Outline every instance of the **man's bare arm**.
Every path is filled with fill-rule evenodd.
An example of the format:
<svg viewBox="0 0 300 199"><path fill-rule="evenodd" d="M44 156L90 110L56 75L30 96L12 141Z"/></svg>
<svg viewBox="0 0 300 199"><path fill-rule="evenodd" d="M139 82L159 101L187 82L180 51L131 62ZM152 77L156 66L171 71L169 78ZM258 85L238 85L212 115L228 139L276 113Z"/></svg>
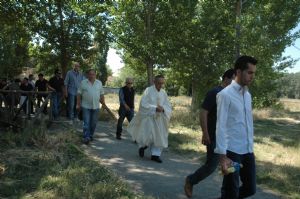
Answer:
<svg viewBox="0 0 300 199"><path fill-rule="evenodd" d="M200 125L203 133L202 138L202 144L207 145L211 143L211 142L208 132L207 121L207 117L209 112L207 110L203 109L201 109L200 116Z"/></svg>

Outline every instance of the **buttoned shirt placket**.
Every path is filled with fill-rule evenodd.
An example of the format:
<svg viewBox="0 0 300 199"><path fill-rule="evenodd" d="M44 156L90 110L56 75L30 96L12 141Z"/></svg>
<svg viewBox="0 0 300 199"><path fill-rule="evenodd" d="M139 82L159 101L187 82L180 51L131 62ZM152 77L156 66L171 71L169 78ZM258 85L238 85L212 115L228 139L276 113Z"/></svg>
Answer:
<svg viewBox="0 0 300 199"><path fill-rule="evenodd" d="M246 91L247 93L247 89L245 86L244 88L242 87L241 86L240 91L243 97L243 105L244 113L245 123L245 127L247 138L247 148L249 153L251 151L250 147L249 132L248 125L247 112L246 105L247 107L245 96Z"/></svg>

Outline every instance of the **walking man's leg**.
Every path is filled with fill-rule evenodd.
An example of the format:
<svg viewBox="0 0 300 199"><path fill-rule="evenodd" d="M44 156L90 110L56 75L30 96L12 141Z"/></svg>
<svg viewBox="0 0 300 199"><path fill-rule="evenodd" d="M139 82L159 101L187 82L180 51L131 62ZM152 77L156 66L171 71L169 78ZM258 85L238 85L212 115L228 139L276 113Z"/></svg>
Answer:
<svg viewBox="0 0 300 199"><path fill-rule="evenodd" d="M128 122L132 122L131 121L134 116L134 111L132 108L131 110L127 112L126 117L128 121Z"/></svg>
<svg viewBox="0 0 300 199"><path fill-rule="evenodd" d="M242 156L242 160L243 168L241 168L240 172L240 176L242 184L239 190L239 198L245 198L255 194L256 190L256 173L255 162L255 158L253 153L249 153Z"/></svg>
<svg viewBox="0 0 300 199"><path fill-rule="evenodd" d="M117 129L116 136L117 139L121 139L122 127L126 114L126 112L124 108L122 107L120 107L118 113L119 113L119 117L117 125Z"/></svg>
<svg viewBox="0 0 300 199"><path fill-rule="evenodd" d="M58 116L58 107L57 103L58 105L58 100L57 93L53 92L55 93L52 93L52 99L53 103L52 101L53 108L52 106L52 113L55 120Z"/></svg>
<svg viewBox="0 0 300 199"><path fill-rule="evenodd" d="M219 159L219 155L214 153L215 144L213 143L207 146L206 163L203 165L192 174L187 177L190 183L193 185L197 184L204 179L210 175L214 172L218 165Z"/></svg>
<svg viewBox="0 0 300 199"><path fill-rule="evenodd" d="M98 119L99 114L97 113L99 113L99 109L93 109L91 110L90 121L90 140L93 140L93 136L95 131Z"/></svg>
<svg viewBox="0 0 300 199"><path fill-rule="evenodd" d="M154 162L162 163L162 160L160 158L162 151L162 149L154 146L151 146L150 150L151 152L151 160L156 161Z"/></svg>
<svg viewBox="0 0 300 199"><path fill-rule="evenodd" d="M224 199L238 199L239 197L239 181L240 173L241 172L237 171L236 172L228 174L223 177L223 181L221 191L221 198ZM241 155L228 151L227 152L227 157L233 161L239 163L241 163Z"/></svg>
<svg viewBox="0 0 300 199"><path fill-rule="evenodd" d="M219 162L219 155L214 153L215 143L215 142L210 143L212 144L207 145L206 161L204 165L203 165L192 174L186 177L184 189L186 194L188 197L192 197L193 187L196 183L197 184L204 179L213 173L217 167Z"/></svg>
<svg viewBox="0 0 300 199"><path fill-rule="evenodd" d="M90 139L90 129L91 113L91 109L87 109L82 107L81 110L82 108L83 120L83 133L84 143L87 144L89 143Z"/></svg>
<svg viewBox="0 0 300 199"><path fill-rule="evenodd" d="M76 96L69 93L68 94L67 101L68 117L71 121L72 120L74 119L74 114L75 98Z"/></svg>

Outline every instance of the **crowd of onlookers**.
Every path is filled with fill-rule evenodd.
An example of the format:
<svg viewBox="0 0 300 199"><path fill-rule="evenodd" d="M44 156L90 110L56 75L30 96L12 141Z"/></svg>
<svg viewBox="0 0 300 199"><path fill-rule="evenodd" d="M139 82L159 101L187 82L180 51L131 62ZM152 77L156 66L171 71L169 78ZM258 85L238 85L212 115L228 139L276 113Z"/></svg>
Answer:
<svg viewBox="0 0 300 199"><path fill-rule="evenodd" d="M0 79L0 90L13 91L19 91L12 94L7 92L1 92L0 99L0 106L3 107L6 105L9 107L13 106L21 108L25 114L33 114L34 112L33 103L29 100L35 101L39 109L45 100L48 95L46 91L53 91L52 97L58 95L62 97L63 93L64 82L61 76L61 72L57 68L53 77L49 81L44 78L44 74L40 73L38 74L38 78L35 82L35 78L33 74L31 74L27 77L22 78L17 78L13 80L9 80L5 78ZM47 109L47 105L45 105L42 112L46 115L48 113ZM45 93L27 92L28 91L34 91L43 92ZM57 107L55 103L53 104ZM6 104L4 103L6 100Z"/></svg>

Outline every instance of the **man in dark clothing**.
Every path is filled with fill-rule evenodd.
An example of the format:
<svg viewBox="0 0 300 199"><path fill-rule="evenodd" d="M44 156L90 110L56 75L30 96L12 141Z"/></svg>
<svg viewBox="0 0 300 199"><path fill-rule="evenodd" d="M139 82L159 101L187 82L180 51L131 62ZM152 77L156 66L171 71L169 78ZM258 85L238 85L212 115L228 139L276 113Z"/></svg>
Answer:
<svg viewBox="0 0 300 199"><path fill-rule="evenodd" d="M55 71L55 76L54 76L49 80L49 84L48 85L49 90L53 91L52 96L53 103L52 111L54 119L57 119L59 115L60 109L60 105L62 100L64 87L64 81L61 77L61 71L57 69Z"/></svg>
<svg viewBox="0 0 300 199"><path fill-rule="evenodd" d="M27 114L29 111L30 108L30 113L33 113L33 108L31 108L32 105L29 100L29 96L32 94L22 93L21 92L21 96L20 105L25 113ZM29 79L25 77L23 80L22 84L20 86L20 90L25 91L33 91L33 86L29 83ZM29 105L30 103L30 107Z"/></svg>
<svg viewBox="0 0 300 199"><path fill-rule="evenodd" d="M202 104L202 109L200 113L200 124L203 132L202 139L202 144L206 145L207 151L206 161L205 164L193 173L186 177L186 180L184 188L187 197L192 197L193 185L197 184L204 179L210 175L216 169L219 162L219 158L218 154L214 153L214 149L216 145L216 135L215 130L216 132L217 109L216 98L217 94L224 88L230 84L232 80L235 76L233 69L229 69L224 73L222 77L222 81L221 85L214 88L209 91L208 92Z"/></svg>
<svg viewBox="0 0 300 199"><path fill-rule="evenodd" d="M44 80L44 76L41 72L38 76L39 79L35 82L35 90L41 92L39 91L43 92L47 91L48 83L48 82L45 78ZM47 94L38 94L37 97L37 106L40 108L42 101L42 99L44 99L44 101L47 96ZM47 105L46 105L43 110L43 113L46 114L47 112Z"/></svg>
<svg viewBox="0 0 300 199"><path fill-rule="evenodd" d="M7 99L6 100L9 104L10 108L15 107L19 104L20 98L20 94L18 93L11 93L7 95ZM11 90L16 90L16 91L20 90L21 80L17 78L18 79L16 79L11 83L4 87L3 89L13 91Z"/></svg>
<svg viewBox="0 0 300 199"><path fill-rule="evenodd" d="M120 87L119 96L120 106L118 111L119 115L119 120L118 118L116 137L117 139L121 140L122 126L123 123L125 118L126 117L129 123L131 121L134 115L134 101L135 91L132 86L133 86L133 79L131 78L126 78L125 86L121 88Z"/></svg>

